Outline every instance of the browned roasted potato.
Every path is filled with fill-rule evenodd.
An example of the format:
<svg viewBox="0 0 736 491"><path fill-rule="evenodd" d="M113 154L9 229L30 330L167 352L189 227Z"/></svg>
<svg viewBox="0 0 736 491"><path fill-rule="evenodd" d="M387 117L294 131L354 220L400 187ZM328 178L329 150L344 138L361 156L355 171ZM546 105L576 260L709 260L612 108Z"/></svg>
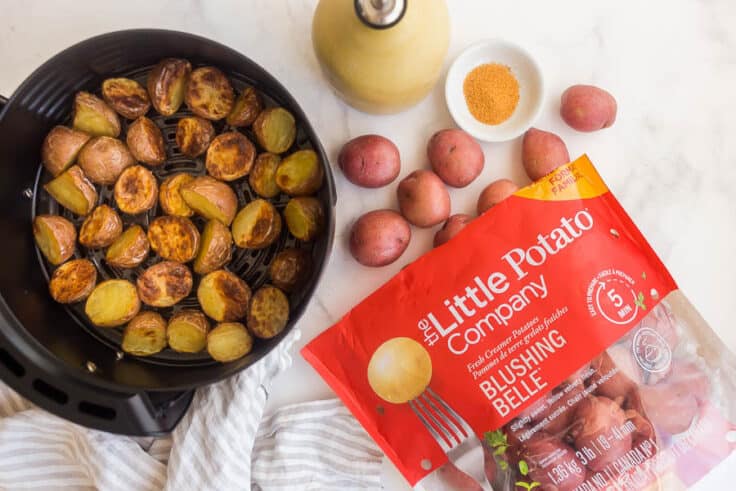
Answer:
<svg viewBox="0 0 736 491"><path fill-rule="evenodd" d="M271 281L275 286L287 292L295 291L306 283L310 276L312 271L312 261L310 253L303 249L289 248L278 253L274 258L270 265L269 270Z"/></svg>
<svg viewBox="0 0 736 491"><path fill-rule="evenodd" d="M282 227L281 218L274 206L266 200L261 199L257 199L250 202L238 212L232 224L232 231L233 239L236 245L241 248L260 249L269 246L279 237Z"/></svg>
<svg viewBox="0 0 736 491"><path fill-rule="evenodd" d="M288 202L283 212L287 227L290 233L299 240L304 241L311 241L321 232L324 226L324 212L322 205L318 199L311 197L295 197Z"/></svg>
<svg viewBox="0 0 736 491"><path fill-rule="evenodd" d="M183 59L168 58L161 61L152 69L147 78L147 90L152 104L157 112L165 116L170 116L178 111L184 99L188 79L191 72L191 65L188 61Z"/></svg>
<svg viewBox="0 0 736 491"><path fill-rule="evenodd" d="M145 115L151 106L149 97L144 87L134 80L126 78L111 78L105 80L102 85L102 96L106 103L119 114L124 117L132 120Z"/></svg>
<svg viewBox="0 0 736 491"><path fill-rule="evenodd" d="M122 221L117 212L106 204L101 204L94 209L89 216L87 216L82 225L79 232L79 243L85 247L93 249L106 247L112 244L122 232Z"/></svg>
<svg viewBox="0 0 736 491"><path fill-rule="evenodd" d="M202 351L206 345L207 333L209 329L209 322L203 313L197 310L190 309L186 309L178 312L171 318L168 324L167 331L168 344L174 351L186 353L196 353Z"/></svg>
<svg viewBox="0 0 736 491"><path fill-rule="evenodd" d="M230 261L232 254L232 236L229 229L219 221L213 219L208 221L204 228L202 235L200 248L193 264L193 268L196 273L204 275L220 268Z"/></svg>
<svg viewBox="0 0 736 491"><path fill-rule="evenodd" d="M209 176L201 176L196 178L192 181L180 187L180 192L186 204L196 213L205 218L218 220L225 225L229 226L235 216L237 209L237 196L230 186Z"/></svg>
<svg viewBox="0 0 736 491"><path fill-rule="evenodd" d="M155 307L171 307L189 295L193 285L192 275L188 268L181 263L170 261L162 261L146 269L137 279L137 289L139 298L143 303Z"/></svg>
<svg viewBox="0 0 736 491"><path fill-rule="evenodd" d="M215 130L211 122L205 119L196 117L186 117L179 120L177 124L176 137L176 142L183 154L193 158L200 156L206 151L215 136Z"/></svg>
<svg viewBox="0 0 736 491"><path fill-rule="evenodd" d="M87 299L85 306L85 313L93 324L100 327L114 327L122 325L131 320L140 311L140 302L135 285L124 279L111 279L98 284Z"/></svg>
<svg viewBox="0 0 736 491"><path fill-rule="evenodd" d="M114 184L117 179L124 169L135 164L135 160L126 145L118 139L105 136L101 136L92 139L81 150L78 157L78 164L90 180L96 184L109 185Z"/></svg>
<svg viewBox="0 0 736 491"><path fill-rule="evenodd" d="M49 291L52 298L57 302L65 304L78 302L83 300L89 296L95 287L97 275L97 270L93 263L87 259L73 259L59 266L53 273L49 283Z"/></svg>
<svg viewBox="0 0 736 491"><path fill-rule="evenodd" d="M278 167L275 178L276 182L280 189L291 196L304 196L313 194L321 187L324 176L324 171L321 163L316 153L313 150L307 149L295 152L284 158Z"/></svg>
<svg viewBox="0 0 736 491"><path fill-rule="evenodd" d="M213 330L208 333L207 338L207 351L214 360L224 363L236 360L246 355L251 351L253 344L253 338L246 328L242 323L234 322L218 323Z"/></svg>
<svg viewBox="0 0 736 491"><path fill-rule="evenodd" d="M237 98L226 120L227 124L237 127L242 127L251 125L263 109L263 104L261 98L253 87L247 87Z"/></svg>
<svg viewBox="0 0 736 491"><path fill-rule="evenodd" d="M266 109L260 113L253 124L253 130L259 145L269 152L279 154L288 150L294 142L296 135L296 130L295 119L286 109L279 107Z"/></svg>
<svg viewBox="0 0 736 491"><path fill-rule="evenodd" d="M181 194L181 187L189 183L195 179L192 175L184 173L178 173L166 178L160 186L159 195L159 203L166 214L175 216L190 217L195 213L185 202Z"/></svg>
<svg viewBox="0 0 736 491"><path fill-rule="evenodd" d="M148 256L150 247L146 233L141 226L136 224L129 227L110 245L106 252L105 258L106 262L112 266L122 268L134 268L141 264Z"/></svg>
<svg viewBox="0 0 736 491"><path fill-rule="evenodd" d="M254 336L266 339L271 338L279 334L287 324L289 316L289 303L287 297L282 291L275 287L270 285L265 285L257 290L253 295L251 300L247 318L247 324Z"/></svg>
<svg viewBox="0 0 736 491"><path fill-rule="evenodd" d="M148 237L151 247L158 255L167 260L185 263L194 259L199 247L200 239L199 231L189 218L174 216L163 216L155 219L149 226L148 233Z"/></svg>
<svg viewBox="0 0 736 491"><path fill-rule="evenodd" d="M207 150L206 161L206 168L208 173L215 178L224 181L233 181L248 174L253 166L255 155L255 146L250 142L246 136L236 131L232 131L221 134L214 139Z"/></svg>
<svg viewBox="0 0 736 491"><path fill-rule="evenodd" d="M249 183L254 192L264 198L272 198L276 196L280 193L280 189L276 182L276 171L281 161L280 156L265 152L258 155L256 159L253 167L249 175Z"/></svg>
<svg viewBox="0 0 736 491"><path fill-rule="evenodd" d="M86 133L63 126L55 126L47 135L44 140L42 148L42 161L44 166L53 176L57 176L73 164L82 148L91 137Z"/></svg>
<svg viewBox="0 0 736 491"><path fill-rule="evenodd" d="M212 272L202 278L197 291L197 296L203 311L210 317L218 322L238 320L246 315L251 294L251 290L245 281L229 271L220 269Z"/></svg>
<svg viewBox="0 0 736 491"><path fill-rule="evenodd" d="M167 346L166 331L167 324L163 317L158 313L151 311L144 311L135 316L127 325L124 330L122 340L121 347L124 352L137 356L149 356L157 353L163 350Z"/></svg>
<svg viewBox="0 0 736 491"><path fill-rule="evenodd" d="M37 215L33 222L33 230L34 238L38 247L49 262L54 265L58 265L64 262L71 257L75 249L76 233L74 225L66 219L57 215Z"/></svg>
<svg viewBox="0 0 736 491"><path fill-rule="evenodd" d="M120 122L117 113L112 109L101 99L87 92L80 92L76 94L73 107L73 118L72 125L75 130L81 131L94 136L101 136L116 137L120 134L121 128Z"/></svg>
<svg viewBox="0 0 736 491"><path fill-rule="evenodd" d="M158 194L158 188L156 179L151 171L140 165L125 168L117 180L114 187L114 197L119 209L123 212L132 215L139 214L148 211L155 205Z"/></svg>
<svg viewBox="0 0 736 491"><path fill-rule="evenodd" d="M195 115L211 120L219 120L225 118L231 111L234 100L234 93L231 85L225 74L215 67L201 67L192 71L186 88L185 101L187 106Z"/></svg>
<svg viewBox="0 0 736 491"><path fill-rule="evenodd" d="M44 185L44 189L62 206L76 214L82 216L86 215L92 210L96 203L98 198L98 194L93 184L89 181L80 167L74 165L51 181Z"/></svg>
<svg viewBox="0 0 736 491"><path fill-rule="evenodd" d="M163 136L159 127L150 119L142 115L132 123L128 128L126 138L126 142L130 152L136 160L152 166L157 166L163 164L166 159L166 154Z"/></svg>

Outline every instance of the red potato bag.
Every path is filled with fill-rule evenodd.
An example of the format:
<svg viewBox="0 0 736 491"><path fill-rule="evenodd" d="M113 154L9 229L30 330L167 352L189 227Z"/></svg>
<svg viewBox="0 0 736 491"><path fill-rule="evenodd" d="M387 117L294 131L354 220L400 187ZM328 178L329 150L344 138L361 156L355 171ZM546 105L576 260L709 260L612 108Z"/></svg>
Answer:
<svg viewBox="0 0 736 491"><path fill-rule="evenodd" d="M445 412L458 429L464 421L481 441L485 455L484 474L494 490L584 491L606 489L687 489L734 450L725 435L734 429L736 361L687 301L657 256L607 187L585 155L518 192L469 224L456 238L416 260L354 308L344 318L305 347L301 354L314 366L412 485L425 490L482 489L448 460L447 448L454 440L440 435L436 411Z"/></svg>

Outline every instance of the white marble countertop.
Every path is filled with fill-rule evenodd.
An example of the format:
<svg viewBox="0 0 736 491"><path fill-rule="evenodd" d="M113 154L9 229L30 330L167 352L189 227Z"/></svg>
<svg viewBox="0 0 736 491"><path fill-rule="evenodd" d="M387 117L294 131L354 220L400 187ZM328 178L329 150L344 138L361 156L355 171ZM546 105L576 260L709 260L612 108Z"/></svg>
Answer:
<svg viewBox="0 0 736 491"><path fill-rule="evenodd" d="M729 198L736 188L736 133L736 30L732 29L736 6L731 0L667 0L596 2L585 0L525 3L508 0L449 0L453 34L447 64L466 46L488 37L508 38L528 48L542 64L547 82L547 102L536 126L561 134L573 156L587 151L609 185L653 245L681 287L730 348L736 350L736 332L731 323L736 316L736 203ZM351 109L337 99L321 75L311 48L310 27L315 0L231 0L183 1L127 0L123 2L2 0L0 94L8 96L38 66L61 49L85 38L108 31L136 27L169 28L197 33L233 47L260 63L284 84L304 108L334 163L338 150L347 139L365 133L382 133L397 143L402 155L402 176L426 164L425 145L430 134L452 124L439 85L420 105L395 116L370 116ZM335 171L338 193L336 241L330 264L316 295L299 324L303 334L301 346L337 320L357 302L430 247L433 231L415 229L412 244L399 262L381 269L367 269L352 260L345 245L350 222L371 209L396 205L395 184L379 190L362 190L348 183L339 171ZM559 94L573 83L591 83L607 88L618 98L618 122L610 129L592 134L574 133L558 116ZM520 165L520 141L483 145L487 162L481 177L468 188L451 192L453 213L473 211L479 189L500 176L527 183ZM293 366L275 382L270 406L334 396L327 386L298 355ZM722 466L708 483L727 490L736 473ZM401 480L387 471L386 489L404 489Z"/></svg>

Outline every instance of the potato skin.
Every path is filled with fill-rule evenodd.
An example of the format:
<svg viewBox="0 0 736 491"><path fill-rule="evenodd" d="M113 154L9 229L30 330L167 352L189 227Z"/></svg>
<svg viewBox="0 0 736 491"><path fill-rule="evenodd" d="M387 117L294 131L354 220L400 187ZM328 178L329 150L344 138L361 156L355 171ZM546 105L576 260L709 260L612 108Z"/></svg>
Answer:
<svg viewBox="0 0 736 491"><path fill-rule="evenodd" d="M287 297L282 291L275 287L270 285L265 285L257 290L253 295L248 312L247 324L254 336L264 339L269 339L279 334L285 328L289 318L289 303Z"/></svg>
<svg viewBox="0 0 736 491"><path fill-rule="evenodd" d="M158 188L157 181L152 172L140 165L134 165L123 170L116 182L114 188L114 198L120 210L126 214L135 215L148 211L155 205L158 195Z"/></svg>
<svg viewBox="0 0 736 491"><path fill-rule="evenodd" d="M569 126L578 131L585 132L592 132L612 126L616 120L617 106L615 98L608 92L598 87L590 85L572 85L562 94L560 112L562 118Z"/></svg>
<svg viewBox="0 0 736 491"><path fill-rule="evenodd" d="M197 292L197 296L203 311L211 318L219 322L228 321L234 321L242 318L246 315L251 297L251 291L246 282L231 272L221 269L211 272L201 279Z"/></svg>
<svg viewBox="0 0 736 491"><path fill-rule="evenodd" d="M228 125L236 127L244 127L252 124L263 109L263 102L255 89L251 87L247 87L243 91L237 98L230 112L227 117L226 121Z"/></svg>
<svg viewBox="0 0 736 491"><path fill-rule="evenodd" d="M216 219L220 221L225 225L229 226L233 219L237 211L237 196L230 186L209 176L199 176L192 181L182 186L180 191L185 202L196 213L208 219Z"/></svg>
<svg viewBox="0 0 736 491"><path fill-rule="evenodd" d="M166 159L166 154L163 136L161 131L157 125L150 119L142 115L132 123L128 128L126 138L127 145L131 153L136 160L152 166L158 166L164 163Z"/></svg>
<svg viewBox="0 0 736 491"><path fill-rule="evenodd" d="M116 137L120 134L121 128L120 122L117 113L112 109L101 99L87 92L78 92L75 97L73 108L72 125L75 130L81 131L94 136L101 136Z"/></svg>
<svg viewBox="0 0 736 491"><path fill-rule="evenodd" d="M262 148L269 152L279 154L288 150L292 145L296 137L296 125L294 117L286 109L279 107L264 109L258 116L254 122L252 127L258 143Z"/></svg>
<svg viewBox="0 0 736 491"><path fill-rule="evenodd" d="M489 209L507 198L519 190L519 186L507 179L500 179L491 183L483 189L479 196L477 203L477 214L480 215Z"/></svg>
<svg viewBox="0 0 736 491"><path fill-rule="evenodd" d="M139 298L143 303L155 307L170 307L188 296L192 289L193 283L192 274L186 266L177 262L169 261L162 261L146 269L137 279L137 289Z"/></svg>
<svg viewBox="0 0 736 491"><path fill-rule="evenodd" d="M176 142L183 154L189 157L194 158L204 154L215 136L215 130L211 122L203 118L195 117L184 117L177 122L176 138Z"/></svg>
<svg viewBox="0 0 736 491"><path fill-rule="evenodd" d="M433 170L446 184L458 188L462 188L474 181L483 170L485 158L482 149L476 140L464 131L457 129L445 129L434 134L429 141L427 148L427 154Z"/></svg>
<svg viewBox="0 0 736 491"><path fill-rule="evenodd" d="M93 263L86 259L74 259L64 263L54 271L49 282L49 291L52 298L58 303L67 304L79 302L87 298L95 288L97 276L97 270Z"/></svg>
<svg viewBox="0 0 736 491"><path fill-rule="evenodd" d="M133 120L146 114L151 106L149 97L144 87L134 80L126 78L109 78L104 81L102 85L102 96L106 103L120 115L128 119Z"/></svg>
<svg viewBox="0 0 736 491"><path fill-rule="evenodd" d="M185 185L191 182L195 179L192 175L185 173L177 173L166 178L161 185L159 189L159 204L166 214L175 216L190 217L194 215L194 211L186 203L181 195L180 188Z"/></svg>
<svg viewBox="0 0 736 491"><path fill-rule="evenodd" d="M98 194L93 184L89 181L80 167L74 165L53 180L44 185L44 189L62 206L78 215L83 216L87 215L94 207L98 198Z"/></svg>
<svg viewBox="0 0 736 491"><path fill-rule="evenodd" d="M411 237L411 229L408 222L397 212L387 209L370 211L362 216L352 225L349 242L351 254L360 264L371 267L381 267L392 263L400 257L409 245Z"/></svg>
<svg viewBox="0 0 736 491"><path fill-rule="evenodd" d="M79 243L85 247L91 249L103 248L112 244L122 232L122 220L116 211L105 204L101 204L95 208L89 216L84 220L79 232Z"/></svg>
<svg viewBox="0 0 736 491"><path fill-rule="evenodd" d="M153 250L164 259L177 262L184 263L191 261L196 255L199 247L200 239L200 235L198 230L194 224L188 218L173 216L164 216L155 218L148 227L148 239Z"/></svg>
<svg viewBox="0 0 736 491"><path fill-rule="evenodd" d="M525 170L530 179L535 181L547 175L553 171L558 167L564 165L570 161L569 153L565 144L561 138L553 133L531 128L525 133L522 143L522 162Z"/></svg>
<svg viewBox="0 0 736 491"><path fill-rule="evenodd" d="M126 325L121 343L121 347L124 352L137 356L149 356L157 353L163 350L167 346L166 333L167 323L160 314L152 311L145 311L139 313Z"/></svg>
<svg viewBox="0 0 736 491"><path fill-rule="evenodd" d="M219 120L225 118L231 111L234 101L234 94L231 84L223 72L214 67L201 67L191 71L185 94L185 101L188 108L195 114L201 117L212 120Z"/></svg>
<svg viewBox="0 0 736 491"><path fill-rule="evenodd" d="M217 179L225 181L232 181L241 178L249 173L253 165L256 151L255 147L246 136L236 131L232 131L216 136L207 149L206 162L206 167L208 174Z"/></svg>
<svg viewBox="0 0 736 491"><path fill-rule="evenodd" d="M317 154L311 148L294 152L282 160L277 169L275 178L276 182L280 189L291 196L307 196L313 194L321 187L324 177L324 170Z"/></svg>
<svg viewBox="0 0 736 491"><path fill-rule="evenodd" d="M105 136L92 138L81 150L78 157L78 164L88 178L95 184L109 185L114 184L117 179L124 169L135 164L135 159L125 144L118 139Z"/></svg>
<svg viewBox="0 0 736 491"><path fill-rule="evenodd" d="M45 168L55 177L60 174L75 162L79 153L84 145L88 142L91 136L83 132L59 125L54 127L47 135L44 140L42 148L42 162Z"/></svg>
<svg viewBox="0 0 736 491"><path fill-rule="evenodd" d="M261 249L269 246L277 240L281 232L282 226L281 218L274 206L268 201L261 199L255 199L249 203L239 211L232 223L231 229L234 242L239 247L253 249Z"/></svg>
<svg viewBox="0 0 736 491"><path fill-rule="evenodd" d="M222 267L229 262L232 256L232 246L233 242L231 233L229 229L219 221L213 219L208 221L202 234L201 244L193 265L194 272L202 275L207 274Z"/></svg>
<svg viewBox="0 0 736 491"><path fill-rule="evenodd" d="M357 137L346 143L341 150L338 157L338 164L347 179L356 185L368 188L377 188L382 187L394 181L399 175L401 167L400 154L398 149L392 141L382 136L370 134Z"/></svg>
<svg viewBox="0 0 736 491"><path fill-rule="evenodd" d="M242 323L236 322L218 323L207 335L207 350L211 357L217 361L224 363L236 360L246 355L251 351L253 344L253 338L250 333Z"/></svg>
<svg viewBox="0 0 736 491"><path fill-rule="evenodd" d="M176 313L169 321L167 328L167 334L168 344L174 351L188 353L196 353L205 348L207 340L207 334L210 328L209 322L203 313L197 310L191 309L185 309ZM182 336L185 328L187 336Z"/></svg>
<svg viewBox="0 0 736 491"><path fill-rule="evenodd" d="M75 245L77 234L74 225L66 219L57 215L39 215L34 218L33 225L33 232L36 243L43 254L50 263L54 265L58 265L68 260L74 253Z"/></svg>
<svg viewBox="0 0 736 491"><path fill-rule="evenodd" d="M110 246L106 252L105 260L109 265L120 268L134 268L141 264L149 254L150 246L146 233L141 226L136 224L131 226L122 233Z"/></svg>
<svg viewBox="0 0 736 491"><path fill-rule="evenodd" d="M119 279L111 279L98 284L89 296L85 304L85 312L92 323L100 327L115 327L125 324L135 316L140 310L140 301L135 287L130 281Z"/></svg>
<svg viewBox="0 0 736 491"><path fill-rule="evenodd" d="M187 82L191 71L191 65L187 60L172 58L168 58L161 61L152 69L147 78L147 90L152 104L157 112L165 116L169 116L177 112L184 100Z"/></svg>
<svg viewBox="0 0 736 491"><path fill-rule="evenodd" d="M323 230L325 222L324 212L321 202L317 199L313 197L295 197L288 202L283 213L289 232L296 238L305 242L313 240Z"/></svg>
<svg viewBox="0 0 736 491"><path fill-rule="evenodd" d="M465 214L456 214L451 216L450 216L441 229L436 232L433 242L433 247L437 247L447 242L460 232L465 226L473 220L472 216Z"/></svg>
<svg viewBox="0 0 736 491"><path fill-rule="evenodd" d="M401 213L411 224L423 228L427 228L439 224L448 218L450 213L450 199L449 194L442 181L434 172L427 170L415 170L400 182L397 191L398 200Z"/></svg>
<svg viewBox="0 0 736 491"><path fill-rule="evenodd" d="M312 272L312 261L310 253L303 249L290 248L282 251L277 254L272 261L269 267L269 273L271 281L275 286L286 292L292 292L297 290L306 283Z"/></svg>

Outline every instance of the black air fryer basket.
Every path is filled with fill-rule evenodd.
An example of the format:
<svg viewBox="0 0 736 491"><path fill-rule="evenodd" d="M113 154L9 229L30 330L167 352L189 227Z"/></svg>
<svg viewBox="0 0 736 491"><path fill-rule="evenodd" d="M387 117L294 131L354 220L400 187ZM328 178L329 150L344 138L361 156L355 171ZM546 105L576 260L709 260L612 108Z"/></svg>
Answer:
<svg viewBox="0 0 736 491"><path fill-rule="evenodd" d="M333 239L335 192L327 157L301 108L285 88L262 68L240 53L210 40L180 32L157 30L130 30L107 34L86 40L58 54L33 73L8 100L0 99L0 164L0 233L3 237L0 253L0 378L26 398L53 413L80 424L107 431L133 435L155 435L171 431L189 406L194 388L224 379L256 363L287 335L306 307L328 258ZM275 245L259 251L237 249L228 267L255 289L268 281L267 265L278 251L290 246L310 249L314 265L311 278L302 290L290 296L291 312L287 328L273 340L257 340L250 355L225 365L212 361L206 354L186 355L167 350L146 359L122 354L120 347L122 329L94 328L83 314L83 305L64 306L54 302L48 293L48 278L52 271L33 243L31 225L34 215L44 213L62 214L78 226L82 221L58 206L41 188L51 177L40 165L40 151L44 137L54 125L69 123L74 94L81 90L98 93L103 79L120 75L145 83L145 76L153 65L165 57L187 58L194 66L214 66L226 73L237 92L250 85L263 95L267 105L279 105L290 111L297 120L298 134L293 149L312 148L320 156L325 172L325 182L317 197L323 202L327 227L314 243L299 243L284 230ZM179 152L174 137L177 120L189 113L185 106L172 117L148 114L163 131L168 159L161 168L151 169L158 178L182 171L204 175L203 158L188 159ZM99 267L98 281L115 277L132 279L156 258L133 271L117 270L100 261L102 254L77 247L76 257L87 257ZM244 178L232 183L241 206L255 196ZM145 225L159 213L155 211L136 218L123 218L126 225L136 221ZM98 187L101 202L111 203L111 187ZM197 306L194 294L176 308ZM280 211L288 199L281 196L272 201ZM214 123L218 131L223 130L223 122Z"/></svg>

